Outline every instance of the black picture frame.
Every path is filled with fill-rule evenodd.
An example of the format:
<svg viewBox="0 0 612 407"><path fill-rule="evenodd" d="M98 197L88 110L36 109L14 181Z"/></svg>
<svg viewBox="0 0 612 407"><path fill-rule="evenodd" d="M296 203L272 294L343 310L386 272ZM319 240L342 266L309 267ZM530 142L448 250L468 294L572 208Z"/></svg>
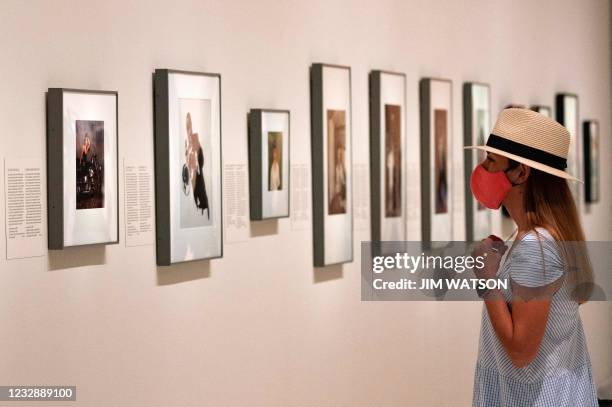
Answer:
<svg viewBox="0 0 612 407"><path fill-rule="evenodd" d="M560 92L555 95L555 120L567 128L570 134L570 143L568 151L567 164L567 172L578 179L582 179L582 168L583 164L581 158L583 150L581 144L580 127L580 119L579 98L577 94L569 92ZM582 189L578 183L570 183L569 186L579 211L580 211ZM575 114L573 120L575 124L575 129L570 128L566 115ZM575 99L575 111L571 112L568 103L568 99Z"/></svg>
<svg viewBox="0 0 612 407"><path fill-rule="evenodd" d="M600 143L599 130L599 122L596 120L585 120L583 123L583 141L584 163L584 184L585 202L591 204L600 201L600 181L601 175L599 143Z"/></svg>
<svg viewBox="0 0 612 407"><path fill-rule="evenodd" d="M406 74L387 70L372 70L369 75L369 85L370 139L370 210L371 240L375 242L388 241L406 241L407 208L406 195L407 176L406 165L407 156L405 147L407 141L405 125L406 115L406 103L407 99L406 90L407 79ZM384 185L381 181L381 175L384 171L384 163L381 157L385 135L380 132L385 120L381 111L382 104L384 103L382 95L382 82L384 76L396 77L402 80L402 94L400 110L400 152L401 156L400 167L400 197L401 207L399 219L401 223L401 237L394 239L389 239L383 235L382 224L385 211L381 203L384 196Z"/></svg>
<svg viewBox="0 0 612 407"><path fill-rule="evenodd" d="M347 66L321 63L314 63L310 68L311 123L311 150L312 172L312 202L313 224L313 262L315 267L321 267L352 262L354 253L353 244L354 230L353 232L352 184L352 91L351 68ZM344 118L351 128L351 131L347 132L346 137L351 144L348 154L351 165L348 166L349 175L347 181L351 186L347 192L347 201L350 201L350 217L349 222L350 226L342 235L338 234L334 242L328 242L325 236L325 222L327 217L337 215L330 215L326 214L325 189L327 183L324 176L324 167L326 160L324 156L325 143L323 114L326 103L324 99L324 69L346 70L348 75L348 104L349 114ZM349 255L336 261L326 261L326 253L327 245L334 243L344 238L349 246Z"/></svg>
<svg viewBox="0 0 612 407"><path fill-rule="evenodd" d="M445 83L449 86L448 101L448 128L451 132L446 135L449 142L447 146L450 163L448 167L448 173L447 182L450 187L447 191L452 191L452 151L452 128L453 118L452 105L453 97L452 80L443 78L436 78L429 77L420 79L419 86L420 129L421 139L421 219L422 241L425 245L437 241L452 241L453 237L453 203L452 192L447 195L450 232L442 238L434 237L434 203L431 198L432 189L431 176L432 173L431 168L432 162L430 157L432 145L431 141L432 137L431 121L432 119L432 83Z"/></svg>
<svg viewBox="0 0 612 407"><path fill-rule="evenodd" d="M118 91L93 90L70 88L49 88L45 94L46 110L47 183L47 198L48 250L62 250L69 247L78 247L98 245L110 245L119 243L119 156L118 99ZM115 120L115 137L114 141L116 149L115 160L115 193L116 199L114 203L116 214L115 231L117 238L113 239L83 244L65 244L64 223L65 202L64 195L64 177L68 175L64 173L64 157L63 150L65 141L64 126L64 97L66 93L73 93L92 96L101 95L115 96L114 112Z"/></svg>
<svg viewBox="0 0 612 407"><path fill-rule="evenodd" d="M249 190L250 212L250 219L254 221L270 219L275 219L286 218L290 216L290 193L287 193L287 210L286 214L274 216L265 216L263 206L262 179L263 167L262 152L264 147L262 140L262 116L265 114L287 114L287 126L288 132L286 136L287 150L289 152L283 160L286 160L287 181L286 190L290 191L291 180L290 176L291 160L290 162L291 124L291 115L289 110L256 108L251 110L248 114L248 138L249 160Z"/></svg>
<svg viewBox="0 0 612 407"><path fill-rule="evenodd" d="M491 212L485 208L481 209L485 212L479 213L477 210L477 203L471 191L470 181L473 170L477 164L475 157L480 150L472 149L464 149L464 198L466 226L466 241L470 242L484 238L490 234L491 230ZM477 88L486 89L487 97L486 107L488 112L488 116L487 131L484 135L483 145L485 144L491 129L491 98L490 94L491 90L490 84L482 82L466 82L463 86L463 114L464 146L468 146L477 144L474 139L474 133L477 125L474 121L474 112L477 107L474 103L474 98ZM477 234L477 230L483 229L488 226L487 232L482 236Z"/></svg>
<svg viewBox="0 0 612 407"><path fill-rule="evenodd" d="M210 73L171 69L155 69L153 74L154 134L155 188L156 242L156 258L158 266L170 266L175 264L214 259L223 257L223 200L222 193L223 189L222 168L222 128L221 124L222 110L221 75L217 73ZM220 223L220 254L211 256L204 256L186 260L172 260L172 239L170 183L170 149L169 140L170 136L169 97L169 75L180 74L214 78L218 79L219 121L219 184L220 195L219 199Z"/></svg>

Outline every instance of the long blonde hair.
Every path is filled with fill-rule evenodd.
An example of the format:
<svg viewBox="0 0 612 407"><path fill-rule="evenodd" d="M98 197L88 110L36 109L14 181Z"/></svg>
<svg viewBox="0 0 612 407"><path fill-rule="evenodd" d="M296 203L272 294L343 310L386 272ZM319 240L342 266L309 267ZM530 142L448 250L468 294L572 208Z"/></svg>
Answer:
<svg viewBox="0 0 612 407"><path fill-rule="evenodd" d="M572 296L575 301L582 303L589 299L593 286L593 272L585 242L585 237L574 200L566 179L561 178L536 169L531 168L526 184L524 199L524 206L527 216L528 228L534 231L536 227L544 227L559 244L566 269L566 275L570 283Z"/></svg>

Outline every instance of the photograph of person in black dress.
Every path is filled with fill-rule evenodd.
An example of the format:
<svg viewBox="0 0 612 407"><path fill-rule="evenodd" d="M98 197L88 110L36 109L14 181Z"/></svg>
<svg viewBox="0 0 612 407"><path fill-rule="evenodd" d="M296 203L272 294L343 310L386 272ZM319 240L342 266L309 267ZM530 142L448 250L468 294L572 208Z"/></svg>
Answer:
<svg viewBox="0 0 612 407"><path fill-rule="evenodd" d="M208 197L205 183L203 170L204 162L204 154L200 142L198 133L194 132L192 125L191 114L187 112L186 119L186 124L187 138L185 144L185 150L186 166L189 176L189 180L195 205L202 216L206 210L206 218L210 220L210 210Z"/></svg>
<svg viewBox="0 0 612 407"><path fill-rule="evenodd" d="M76 210L95 209L104 208L104 121L80 120L76 120Z"/></svg>
<svg viewBox="0 0 612 407"><path fill-rule="evenodd" d="M435 145L434 150L435 204L435 214L448 213L448 201L447 156L448 152L447 141L447 110L435 109L434 114L434 141Z"/></svg>

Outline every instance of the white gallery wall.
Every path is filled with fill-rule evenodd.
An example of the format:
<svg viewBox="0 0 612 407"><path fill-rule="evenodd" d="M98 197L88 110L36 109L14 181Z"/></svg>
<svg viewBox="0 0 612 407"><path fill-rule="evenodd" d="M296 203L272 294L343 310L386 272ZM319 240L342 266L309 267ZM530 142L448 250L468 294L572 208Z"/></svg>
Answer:
<svg viewBox="0 0 612 407"><path fill-rule="evenodd" d="M0 217L0 385L77 385L77 406L451 406L470 405L482 303L360 302L360 242L369 239L369 229L356 225L354 236L355 262L319 270L312 267L312 229L293 227L290 219L247 224L249 239L225 242L223 259L162 268L155 266L155 246L125 247L123 170L120 166L120 244L110 246L78 248L51 253L41 258L6 261L5 216ZM609 0L447 0L173 1L117 0L92 1L0 0L0 158L36 157L45 168L45 91L50 87L115 90L119 92L119 161L137 161L153 167L152 73L156 67L222 73L223 164L247 164L246 114L250 108L274 108L291 110L291 161L310 166L309 66L315 61L352 66L354 166L367 165L369 157L368 72L374 68L407 73L407 137L418 135L418 80L427 76L453 79L453 140L456 154L462 139L462 85L465 80L491 83L493 116L508 103L553 105L555 92L573 92L579 95L580 119L599 119L601 136L601 201L583 209L585 231L590 240L612 240L611 45ZM612 303L587 303L581 309L597 384L612 397ZM454 167L455 239L464 238L462 166ZM0 182L0 208L6 208L3 176Z"/></svg>

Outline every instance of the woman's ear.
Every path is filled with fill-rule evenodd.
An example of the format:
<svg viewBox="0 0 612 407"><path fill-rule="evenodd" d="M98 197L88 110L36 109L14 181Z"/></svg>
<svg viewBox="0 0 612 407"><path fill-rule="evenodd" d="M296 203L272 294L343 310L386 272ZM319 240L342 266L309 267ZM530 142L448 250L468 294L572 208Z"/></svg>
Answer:
<svg viewBox="0 0 612 407"><path fill-rule="evenodd" d="M521 163L517 163L519 164L514 167L507 174L508 178L513 186L516 186L524 183L528 179L530 172L530 167Z"/></svg>
<svg viewBox="0 0 612 407"><path fill-rule="evenodd" d="M518 176L515 182L517 184L521 184L527 181L528 177L529 177L531 168L530 167L526 165L521 163L518 167L519 169Z"/></svg>

